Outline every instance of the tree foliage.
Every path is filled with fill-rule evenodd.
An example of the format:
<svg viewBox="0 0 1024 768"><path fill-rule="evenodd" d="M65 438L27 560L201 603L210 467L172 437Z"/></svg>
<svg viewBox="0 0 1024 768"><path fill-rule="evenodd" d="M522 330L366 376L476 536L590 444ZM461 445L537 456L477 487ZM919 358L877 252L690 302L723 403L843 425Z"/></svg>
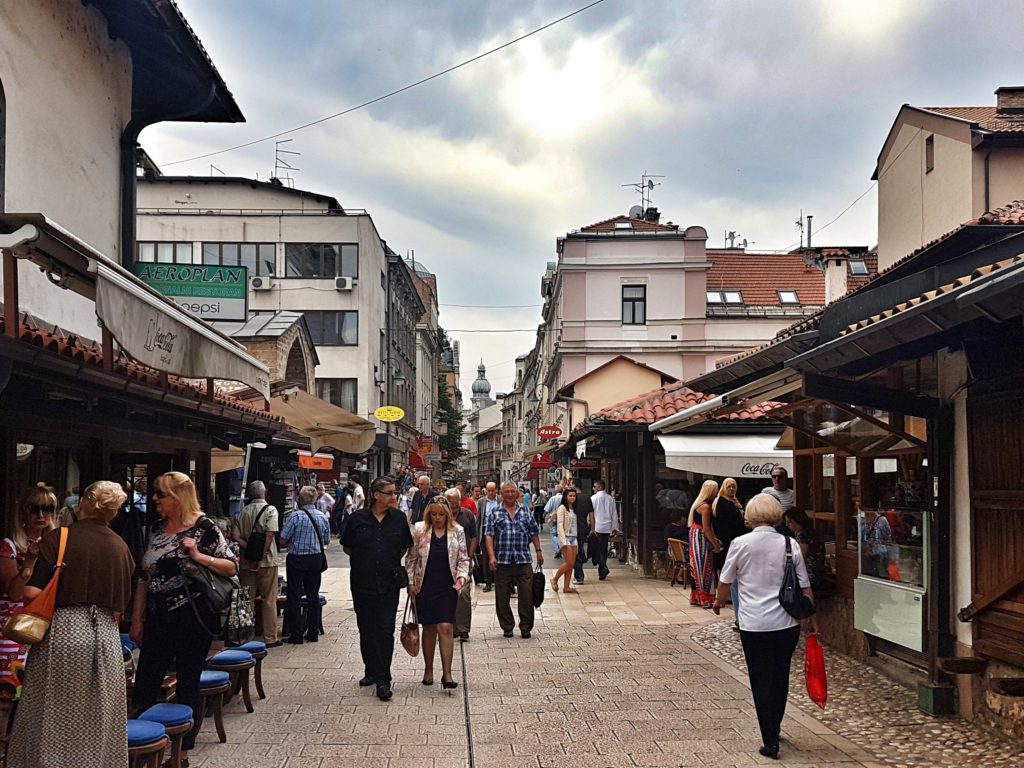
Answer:
<svg viewBox="0 0 1024 768"><path fill-rule="evenodd" d="M441 450L447 452L447 463L454 464L466 453L462 443L462 438L464 426L462 414L454 406L448 384L446 374L442 373L438 375L438 422L447 425L447 433L439 436L439 446Z"/></svg>

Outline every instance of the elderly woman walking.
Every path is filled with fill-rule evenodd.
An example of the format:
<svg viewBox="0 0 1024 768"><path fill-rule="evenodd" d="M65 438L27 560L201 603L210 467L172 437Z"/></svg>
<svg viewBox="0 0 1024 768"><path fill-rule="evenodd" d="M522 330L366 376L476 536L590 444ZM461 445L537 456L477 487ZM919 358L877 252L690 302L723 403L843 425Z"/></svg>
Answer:
<svg viewBox="0 0 1024 768"><path fill-rule="evenodd" d="M413 531L414 546L408 550L405 566L409 577L408 595L416 601L418 618L423 627L423 654L425 666L422 683L426 686L434 684L433 667L435 647L440 646L443 689L453 689L457 687L451 672L454 644L453 630L458 597L462 588L469 580L470 562L464 530L456 521L448 501L438 498L428 503L424 513L424 520L416 524Z"/></svg>
<svg viewBox="0 0 1024 768"><path fill-rule="evenodd" d="M107 526L127 498L125 493L116 482L100 481L89 486L81 497L76 525L48 532L39 542L39 557L23 593L28 600L37 596L55 573L62 532L67 536L63 572L58 585L52 622L44 639L31 650L7 763L10 768L41 768L52 766L111 768L128 765L126 733L126 694L120 637L115 616L129 604L134 563L125 542Z"/></svg>
<svg viewBox="0 0 1024 768"><path fill-rule="evenodd" d="M779 601L787 557L787 539L773 528L782 518L782 509L775 497L760 493L747 504L746 517L753 532L734 540L722 570L714 610L717 615L729 594L730 584L737 583L742 596L738 613L741 640L763 744L759 751L762 756L778 759L781 724L785 713L792 656L798 642L800 623L786 612ZM806 596L814 600L800 547L790 547L800 586ZM807 621L812 632L818 630L813 617Z"/></svg>
<svg viewBox="0 0 1024 768"><path fill-rule="evenodd" d="M716 481L706 480L703 484L697 498L691 506L688 518L691 574L693 585L690 600L690 605L699 605L703 608L711 608L714 601L716 577L712 556L722 548L716 536L713 522L712 505L718 493L719 487Z"/></svg>

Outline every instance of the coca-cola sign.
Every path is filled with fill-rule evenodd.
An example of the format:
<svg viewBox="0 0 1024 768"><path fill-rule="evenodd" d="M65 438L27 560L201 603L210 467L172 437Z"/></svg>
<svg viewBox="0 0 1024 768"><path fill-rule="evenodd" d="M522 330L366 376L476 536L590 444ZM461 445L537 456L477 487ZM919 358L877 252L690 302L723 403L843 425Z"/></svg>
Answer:
<svg viewBox="0 0 1024 768"><path fill-rule="evenodd" d="M552 425L538 427L537 431L538 437L543 440L553 440L559 438L562 434L562 430L560 427Z"/></svg>
<svg viewBox="0 0 1024 768"><path fill-rule="evenodd" d="M774 469L783 465L776 462L765 462L760 464L747 462L743 464L741 471L742 476L769 476Z"/></svg>

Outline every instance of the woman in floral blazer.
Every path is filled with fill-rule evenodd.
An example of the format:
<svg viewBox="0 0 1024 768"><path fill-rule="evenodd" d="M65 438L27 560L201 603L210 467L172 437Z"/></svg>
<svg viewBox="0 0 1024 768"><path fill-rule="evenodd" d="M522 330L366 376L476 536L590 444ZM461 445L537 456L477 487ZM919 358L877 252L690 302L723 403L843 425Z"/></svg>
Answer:
<svg viewBox="0 0 1024 768"><path fill-rule="evenodd" d="M454 643L453 631L458 594L469 578L470 562L464 530L456 522L449 504L444 499L436 499L428 504L424 512L424 519L415 525L413 532L414 545L406 555L406 567L409 578L409 594L416 602L418 620L423 627L422 646L425 665L423 685L433 685L433 665L435 646L440 645L442 672L442 685L446 690L458 687L451 674Z"/></svg>

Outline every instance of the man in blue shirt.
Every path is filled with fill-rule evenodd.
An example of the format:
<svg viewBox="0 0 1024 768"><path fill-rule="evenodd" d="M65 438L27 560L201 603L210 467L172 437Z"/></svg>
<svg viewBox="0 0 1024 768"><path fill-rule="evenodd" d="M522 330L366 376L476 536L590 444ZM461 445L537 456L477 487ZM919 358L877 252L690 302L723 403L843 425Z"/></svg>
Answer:
<svg viewBox="0 0 1024 768"><path fill-rule="evenodd" d="M315 502L319 494L314 486L305 486L300 489L298 499L300 506L289 515L281 532L282 544L288 547L286 562L287 596L284 622L289 634L282 642L294 644L303 644L303 629L300 622L302 594L306 596L308 610L304 638L309 642L318 642L321 623L321 608L319 600L319 591L325 559L322 548L330 541L330 530L328 518L316 508Z"/></svg>
<svg viewBox="0 0 1024 768"><path fill-rule="evenodd" d="M526 639L530 637L534 620L531 543L536 553L538 568L544 564L539 537L539 527L527 508L517 503L518 490L514 482L504 482L501 488L502 504L489 510L484 526L485 541L490 567L495 572L496 614L505 637L513 637L515 623L510 604L511 591L514 585L518 590L518 603L519 625L522 637Z"/></svg>

